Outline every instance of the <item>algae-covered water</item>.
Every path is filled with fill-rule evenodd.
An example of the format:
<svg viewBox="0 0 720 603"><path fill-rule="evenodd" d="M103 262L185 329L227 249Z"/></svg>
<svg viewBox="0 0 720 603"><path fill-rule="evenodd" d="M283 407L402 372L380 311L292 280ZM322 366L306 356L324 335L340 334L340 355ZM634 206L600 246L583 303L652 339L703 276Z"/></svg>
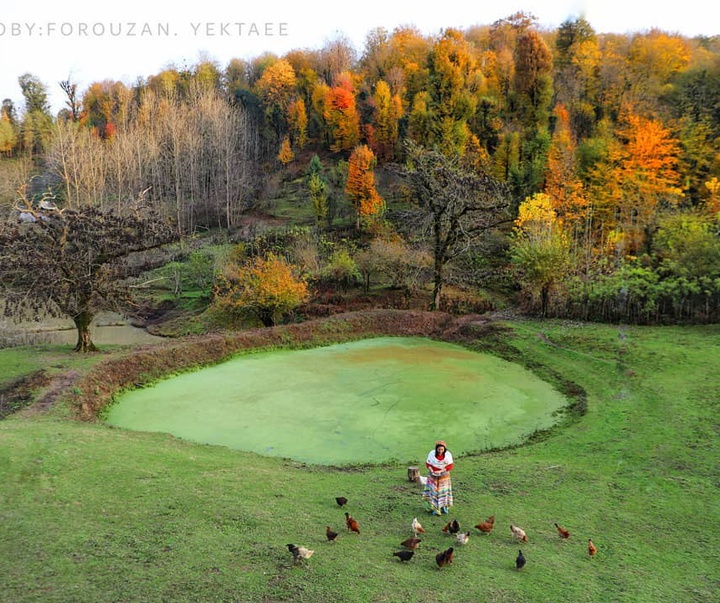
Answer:
<svg viewBox="0 0 720 603"><path fill-rule="evenodd" d="M456 345L420 338L383 337L304 350L280 350L241 355L224 363L165 380L151 387L127 392L109 409L105 420L113 426L142 431L166 432L184 439L318 464L378 463L393 460L421 465L437 438L445 439L454 455L521 443L530 433L553 425L569 401L555 389L522 367L489 355L472 352Z"/></svg>

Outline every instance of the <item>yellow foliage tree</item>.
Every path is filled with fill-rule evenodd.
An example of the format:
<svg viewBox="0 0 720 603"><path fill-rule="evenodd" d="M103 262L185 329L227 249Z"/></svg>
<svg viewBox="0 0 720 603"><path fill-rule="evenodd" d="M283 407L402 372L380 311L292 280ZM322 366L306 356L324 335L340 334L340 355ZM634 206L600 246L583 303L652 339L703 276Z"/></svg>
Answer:
<svg viewBox="0 0 720 603"><path fill-rule="evenodd" d="M225 266L214 287L214 306L217 310L231 314L250 315L255 317L265 326L273 326L281 316L306 302L309 297L309 289L305 279L296 274L296 268L281 258L271 253L264 257L254 257L242 265L231 263Z"/></svg>
<svg viewBox="0 0 720 603"><path fill-rule="evenodd" d="M523 292L530 301L539 301L541 315L547 316L551 294L567 273L571 265L568 240L556 215L551 198L546 193L538 193L526 199L520 206L513 233L511 252L512 262L518 273Z"/></svg>
<svg viewBox="0 0 720 603"><path fill-rule="evenodd" d="M285 136L281 143L279 152L277 157L280 162L284 165L286 165L294 160L295 156L291 146L289 136Z"/></svg>

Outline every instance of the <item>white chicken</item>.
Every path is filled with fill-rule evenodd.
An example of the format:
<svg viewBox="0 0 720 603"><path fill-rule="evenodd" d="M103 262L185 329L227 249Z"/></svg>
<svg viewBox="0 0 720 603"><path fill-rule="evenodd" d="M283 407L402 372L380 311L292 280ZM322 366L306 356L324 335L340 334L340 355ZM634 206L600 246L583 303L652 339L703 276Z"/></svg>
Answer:
<svg viewBox="0 0 720 603"><path fill-rule="evenodd" d="M521 527L515 526L511 524L510 529L514 537L519 540L524 542L528 542L528 540L525 532Z"/></svg>
<svg viewBox="0 0 720 603"><path fill-rule="evenodd" d="M419 533L423 533L426 531L418 520L416 516L411 523L411 527L415 536L417 537Z"/></svg>

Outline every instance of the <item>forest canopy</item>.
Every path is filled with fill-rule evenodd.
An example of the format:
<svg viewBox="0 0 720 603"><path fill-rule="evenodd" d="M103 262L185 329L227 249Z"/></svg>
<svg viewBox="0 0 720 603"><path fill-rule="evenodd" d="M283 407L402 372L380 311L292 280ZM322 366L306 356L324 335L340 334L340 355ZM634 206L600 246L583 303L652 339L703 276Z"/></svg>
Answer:
<svg viewBox="0 0 720 603"><path fill-rule="evenodd" d="M411 26L369 31L362 50L340 36L318 49L295 49L280 57L268 52L248 60L234 59L224 66L205 60L184 69L169 68L131 85L109 80L94 82L81 92L73 81L60 82L67 106L54 117L49 111L46 85L30 73L20 77L24 108L5 100L0 115L0 164L9 184L0 193L0 209L11 210L14 189L31 180L37 195L52 187L58 205L71 209L87 205L123 210L142 189L185 235L203 229L236 227L242 216L268 198L267 175L294 169L307 172L313 157L320 157L327 173L314 172L306 201L315 208L315 227L329 228L340 204L356 205L356 218L365 211L391 226L400 204L417 202L400 185L387 187L387 179L377 179L377 192L359 195L357 167L361 151L371 171L386 172L407 161L408 142L440 154L505 186L516 227L503 230L507 240L493 252L507 252L506 268L515 273L524 305L546 314L646 318L663 314L717 316L720 274L713 252L720 228L720 36L690 38L656 29L632 34L598 34L586 19L569 19L553 30L540 28L532 14L516 13L488 25L448 29L429 37ZM693 271L677 259L695 245ZM401 233L407 244L418 245L421 233ZM470 257L489 253L487 249L467 248ZM540 267L550 256L564 259Z"/></svg>

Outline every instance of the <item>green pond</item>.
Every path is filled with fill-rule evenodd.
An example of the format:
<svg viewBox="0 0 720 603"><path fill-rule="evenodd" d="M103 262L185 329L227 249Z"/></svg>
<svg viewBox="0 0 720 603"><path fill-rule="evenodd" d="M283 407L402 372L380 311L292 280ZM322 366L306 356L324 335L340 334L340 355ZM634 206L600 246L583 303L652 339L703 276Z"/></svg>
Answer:
<svg viewBox="0 0 720 603"><path fill-rule="evenodd" d="M423 465L428 451L442 437L455 455L521 443L532 432L550 427L558 420L569 401L557 390L522 367L490 355L476 353L456 345L420 338L383 337L304 350L281 350L243 354L221 364L170 378L147 388L126 392L108 409L105 422L117 427L142 431L165 432L187 440L317 464L379 463L391 460Z"/></svg>

